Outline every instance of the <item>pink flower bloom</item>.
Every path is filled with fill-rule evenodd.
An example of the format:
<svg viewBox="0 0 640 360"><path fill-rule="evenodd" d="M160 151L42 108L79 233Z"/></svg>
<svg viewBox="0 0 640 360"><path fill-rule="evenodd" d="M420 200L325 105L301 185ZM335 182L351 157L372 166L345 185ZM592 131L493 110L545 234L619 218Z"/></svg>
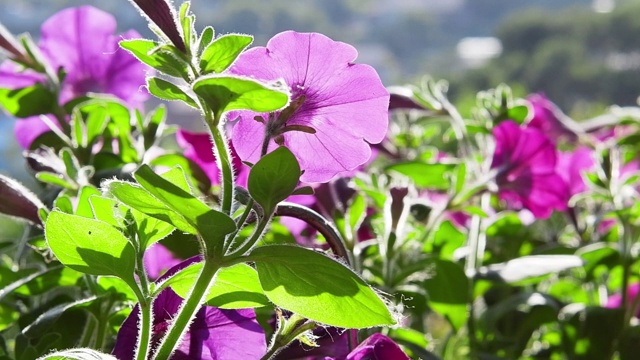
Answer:
<svg viewBox="0 0 640 360"><path fill-rule="evenodd" d="M212 184L216 185L220 184L220 174L213 151L213 145L210 135L203 133L195 133L180 129L176 134L176 138L178 145L184 149L183 155L187 158L195 162L205 173L209 178ZM236 172L236 180L238 185L246 186L249 172L249 168L241 162L235 151L233 144L230 144L231 151L233 158L233 165Z"/></svg>
<svg viewBox="0 0 640 360"><path fill-rule="evenodd" d="M166 271L172 267L180 263L182 260L176 257L164 246L158 243L156 243L144 252L143 261L148 276L153 280L157 279Z"/></svg>
<svg viewBox="0 0 640 360"><path fill-rule="evenodd" d="M348 360L408 360L410 359L395 342L388 337L382 334L376 333L367 338L343 359ZM324 358L327 359L335 359L333 358Z"/></svg>
<svg viewBox="0 0 640 360"><path fill-rule="evenodd" d="M229 71L267 81L283 79L291 90L293 104L303 101L287 120L283 128L275 129L282 137L283 142L296 156L304 172L300 181L308 183L328 181L340 173L352 170L365 163L371 156L370 144L380 143L387 132L389 95L374 69L367 65L352 63L358 52L350 45L332 40L322 34L287 31L274 36L265 47L256 47L242 54ZM266 128L265 124L253 119L260 115L266 122L269 118L268 114L259 114L248 112L237 112L240 118L233 129L232 139L241 158L254 163L259 159ZM312 129L308 132L298 131L282 131L291 126ZM268 152L278 147L272 139L269 144Z"/></svg>
<svg viewBox="0 0 640 360"><path fill-rule="evenodd" d="M568 186L569 196L581 193L587 190L586 184L583 179L583 174L592 169L595 165L591 149L585 146L580 146L572 152L557 152L557 160L556 171L563 179Z"/></svg>
<svg viewBox="0 0 640 360"><path fill-rule="evenodd" d="M570 141L577 141L577 136L570 128L572 122L557 106L547 99L545 95L541 94L532 94L527 97L533 111L533 116L527 124L527 127L539 129L548 136L555 144L559 139L564 138Z"/></svg>
<svg viewBox="0 0 640 360"><path fill-rule="evenodd" d="M119 49L118 42L123 39L141 37L138 33L132 30L120 35L114 35L116 28L116 20L112 15L90 6L83 6L62 10L44 22L41 28L40 50L46 60L54 71L63 68L66 74L59 100L63 103L89 92L107 93L116 96L132 106L140 106L148 97L148 93L141 88L145 83L146 67L126 51ZM6 62L0 68L0 86L13 89L32 85L36 82L44 81L42 76L31 71L21 72L17 65ZM38 116L18 121L15 129L17 140L26 149L36 137L50 129Z"/></svg>
<svg viewBox="0 0 640 360"><path fill-rule="evenodd" d="M556 173L556 150L554 145L542 131L532 128L521 128L515 122L508 120L494 128L493 132L496 143L496 147L491 168L498 170L496 181L498 188L499 197L511 207L522 207L530 210L536 218L548 218L554 209L561 211L566 210L569 197L568 188L561 176Z"/></svg>
<svg viewBox="0 0 640 360"><path fill-rule="evenodd" d="M637 283L628 285L627 294L627 306L629 306L633 303L634 299L640 295L640 283ZM607 302L604 307L609 308L618 308L622 307L622 293L617 293L612 295L608 298ZM640 317L640 308L636 315Z"/></svg>

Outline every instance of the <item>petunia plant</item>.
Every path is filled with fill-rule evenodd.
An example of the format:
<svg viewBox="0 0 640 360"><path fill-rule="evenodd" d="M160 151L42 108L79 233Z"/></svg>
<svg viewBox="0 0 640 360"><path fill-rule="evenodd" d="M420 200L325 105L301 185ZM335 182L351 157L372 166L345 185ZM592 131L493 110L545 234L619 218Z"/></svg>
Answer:
<svg viewBox="0 0 640 360"><path fill-rule="evenodd" d="M640 332L638 237L640 233L638 135L639 109L614 107L598 117L575 122L542 93L517 97L506 84L478 93L474 106L458 109L449 98L447 83L427 78L414 85L385 87L374 68L357 62L357 49L319 33L287 31L275 35L263 46L253 46L253 35L216 33L211 25L197 32L189 1L176 7L168 0L130 0L157 38L144 40L133 30L117 35L115 17L91 6L65 9L44 22L37 44L27 33L16 37L0 25L0 48L6 59L0 66L0 107L16 119L15 134L38 188L33 189L0 174L0 211L17 230L8 242L0 235L0 359L383 359L456 359L519 358L634 359ZM204 133L173 126L167 108L144 103L150 96L192 107Z"/></svg>

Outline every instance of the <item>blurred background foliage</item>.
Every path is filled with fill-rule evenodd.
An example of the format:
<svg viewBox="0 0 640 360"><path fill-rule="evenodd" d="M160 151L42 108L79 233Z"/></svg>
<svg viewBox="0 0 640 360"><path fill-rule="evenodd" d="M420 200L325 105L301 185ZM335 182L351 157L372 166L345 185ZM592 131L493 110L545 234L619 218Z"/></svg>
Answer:
<svg viewBox="0 0 640 360"><path fill-rule="evenodd" d="M358 62L371 64L377 69L386 85L415 83L424 75L447 79L451 85L451 98L463 111L475 104L475 94L481 90L495 87L502 82L509 84L518 96L533 92L543 92L566 112L577 120L597 115L608 105L635 105L640 91L640 2L633 0L547 0L525 1L497 0L405 0L392 2L381 0L274 0L266 1L244 0L225 1L197 0L192 3L198 18L198 26L213 25L219 34L233 32L248 33L256 36L254 44L263 46L273 34L287 29L322 32L333 38L353 44L360 51ZM87 4L98 7L117 15L119 30L135 29L148 39L151 35L140 17L125 0L24 0L18 1L0 0L0 22L16 33L29 32L38 38L40 23L62 8ZM29 180L20 157L20 150L12 137L13 120L0 114L0 172L24 181ZM175 104L171 104L169 121L189 128L195 126L194 113Z"/></svg>

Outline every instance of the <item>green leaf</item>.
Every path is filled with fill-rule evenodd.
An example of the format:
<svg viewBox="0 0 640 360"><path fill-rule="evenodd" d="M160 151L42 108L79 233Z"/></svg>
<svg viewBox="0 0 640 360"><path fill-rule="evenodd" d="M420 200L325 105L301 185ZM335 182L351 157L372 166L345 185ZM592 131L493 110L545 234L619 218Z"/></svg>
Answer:
<svg viewBox="0 0 640 360"><path fill-rule="evenodd" d="M201 35L199 40L198 49L198 54L201 55L205 49L209 46L214 38L215 34L214 28L210 26L207 26L202 30Z"/></svg>
<svg viewBox="0 0 640 360"><path fill-rule="evenodd" d="M199 108L198 104L187 94L178 86L168 81L155 77L148 77L147 80L147 87L152 95L164 100L175 101L181 101L190 106L197 109Z"/></svg>
<svg viewBox="0 0 640 360"><path fill-rule="evenodd" d="M149 149L156 143L158 138L163 134L164 129L164 125L166 121L166 108L164 105L160 105L151 112L147 114L144 124L142 128L144 140L145 149Z"/></svg>
<svg viewBox="0 0 640 360"><path fill-rule="evenodd" d="M188 64L175 54L171 52L168 47L163 47L158 43L150 40L138 39L133 40L124 40L119 43L122 48L128 51L142 62L168 75L185 79L189 78L187 71Z"/></svg>
<svg viewBox="0 0 640 360"><path fill-rule="evenodd" d="M193 183L199 183L201 191L205 192L209 190L211 186L211 181L207 175L197 163L181 154L166 154L156 157L148 163L153 166L165 166L170 167L179 166L182 168Z"/></svg>
<svg viewBox="0 0 640 360"><path fill-rule="evenodd" d="M265 84L251 79L238 77L211 75L213 76L202 77L193 84L193 88L196 94L202 98L214 112L218 119L222 118L222 114L228 111L235 110L251 110L257 112L270 112L282 109L289 104L289 100L288 89L281 86L278 88L272 85Z"/></svg>
<svg viewBox="0 0 640 360"><path fill-rule="evenodd" d="M61 187L66 189L75 190L77 186L69 182L61 175L48 172L39 172L34 176L41 182Z"/></svg>
<svg viewBox="0 0 640 360"><path fill-rule="evenodd" d="M160 201L176 212L182 215L187 222L198 230L198 232L209 246L216 247L223 242L226 235L231 233L236 230L236 224L230 217L223 213L210 208L205 204L194 196L188 191L154 173L152 169L147 165L143 165L133 174L137 181L148 191ZM186 184L186 178L182 172L182 179Z"/></svg>
<svg viewBox="0 0 640 360"><path fill-rule="evenodd" d="M207 305L227 309L255 308L271 304L263 292L257 273L251 266L244 264L238 264L233 266L220 269L217 273L215 282L207 296ZM181 297L186 298L195 282L196 278L202 267L202 263L196 263L184 269L168 280L163 286L170 286Z"/></svg>
<svg viewBox="0 0 640 360"><path fill-rule="evenodd" d="M386 170L391 171L395 171L408 177L419 187L446 190L451 186L450 181L451 175L457 166L454 164L431 163L413 162L406 162L404 163L397 163L387 167Z"/></svg>
<svg viewBox="0 0 640 360"><path fill-rule="evenodd" d="M249 174L248 181L248 189L250 194L255 201L263 207L265 214L271 214L274 210L278 203L282 201L292 194L298 184L301 173L300 167L297 160L293 154L288 148L282 146L261 158L252 168Z"/></svg>
<svg viewBox="0 0 640 360"><path fill-rule="evenodd" d="M254 249L250 255L255 262L261 284L268 298L276 305L315 321L329 325L347 328L361 328L395 324L395 320L382 300L357 274L339 262L312 250L294 246L280 245L269 245Z"/></svg>
<svg viewBox="0 0 640 360"><path fill-rule="evenodd" d="M104 184L103 187L108 193L114 196L119 200L130 207L150 216L169 223L182 231L192 234L197 234L196 228L187 222L183 216L170 208L139 185L127 182L119 181L111 181Z"/></svg>
<svg viewBox="0 0 640 360"><path fill-rule="evenodd" d="M249 35L233 34L228 34L219 37L212 42L204 51L201 57L200 65L201 73L206 74L213 72L216 73L220 73L227 69L237 58L253 41L253 37Z"/></svg>
<svg viewBox="0 0 640 360"><path fill-rule="evenodd" d="M31 116L52 113L56 100L55 95L41 83L36 83L35 85L23 88L15 89L0 89L0 106L9 113L14 116L20 118L25 118Z"/></svg>
<svg viewBox="0 0 640 360"><path fill-rule="evenodd" d="M101 221L68 214L53 210L49 215L45 227L45 235L49 246L61 263L75 270L92 275L113 275L121 278L126 281L133 281L133 276L136 258L134 249L127 239L122 233L110 225Z"/></svg>
<svg viewBox="0 0 640 360"><path fill-rule="evenodd" d="M512 120L519 124L523 124L525 120L526 120L529 113L529 108L525 105L518 105L508 109L507 114L507 118Z"/></svg>
<svg viewBox="0 0 640 360"><path fill-rule="evenodd" d="M76 215L89 218L93 218L94 214L91 204L89 200L91 196L98 196L101 194L94 186L88 185L90 186L85 186L81 189L78 197L78 201L76 209L75 214Z"/></svg>
<svg viewBox="0 0 640 360"><path fill-rule="evenodd" d="M468 317L467 308L469 285L468 279L462 267L458 264L451 261L437 259L434 263L433 276L424 282L429 298L429 306L437 312L445 317L456 330L460 329L466 322Z"/></svg>

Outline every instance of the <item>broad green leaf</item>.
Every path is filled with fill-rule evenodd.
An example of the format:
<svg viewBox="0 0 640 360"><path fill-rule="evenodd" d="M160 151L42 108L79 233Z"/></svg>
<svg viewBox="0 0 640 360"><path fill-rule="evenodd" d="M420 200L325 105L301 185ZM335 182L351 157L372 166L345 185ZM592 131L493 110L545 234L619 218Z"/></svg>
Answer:
<svg viewBox="0 0 640 360"><path fill-rule="evenodd" d="M139 39L133 40L124 40L119 43L121 47L128 51L142 62L168 75L185 79L188 79L187 69L188 65L176 55L171 53L168 49L160 50L161 46L159 43L149 40Z"/></svg>
<svg viewBox="0 0 640 360"><path fill-rule="evenodd" d="M136 231L141 250L143 251L153 244L165 238L175 230L175 227L169 223L147 215L134 209L130 209L136 222Z"/></svg>
<svg viewBox="0 0 640 360"><path fill-rule="evenodd" d="M181 101L190 106L197 109L199 108L198 104L186 93L178 86L168 81L155 77L148 77L147 80L147 87L152 95L164 100L175 101Z"/></svg>
<svg viewBox="0 0 640 360"><path fill-rule="evenodd" d="M361 328L395 324L395 320L382 300L357 274L339 262L312 250L295 246L279 245L269 245L254 249L249 256L255 261L260 281L267 297L276 305L315 321L329 325L347 328Z"/></svg>
<svg viewBox="0 0 640 360"><path fill-rule="evenodd" d="M185 173L183 169L178 165L167 171L159 175L163 179L173 184L180 188L180 189L193 195L193 192L189 184Z"/></svg>
<svg viewBox="0 0 640 360"><path fill-rule="evenodd" d="M277 88L274 86L262 83L252 79L230 76L213 75L200 78L193 85L194 90L208 105L214 112L218 118L222 118L222 114L228 111L235 110L251 110L257 112L270 112L282 109L289 104L289 99L288 90L282 87Z"/></svg>
<svg viewBox="0 0 640 360"><path fill-rule="evenodd" d="M207 296L207 305L226 309L232 309L251 308L265 306L270 304L262 289L257 273L251 266L244 264L238 264L233 266L220 269L217 274L214 284ZM184 298L188 295L202 267L202 263L196 263L184 269L168 280L163 286L169 286L180 296Z"/></svg>
<svg viewBox="0 0 640 360"><path fill-rule="evenodd" d="M127 182L119 181L111 181L102 186L106 191L128 206L148 215L171 224L182 231L192 234L197 234L196 228L189 223L184 217L160 201L139 185Z"/></svg>
<svg viewBox="0 0 640 360"><path fill-rule="evenodd" d="M6 111L12 115L19 118L25 118L31 116L52 113L56 99L53 93L40 83L28 87L16 89L0 89L0 106Z"/></svg>
<svg viewBox="0 0 640 360"><path fill-rule="evenodd" d="M207 175L197 163L181 154L165 154L157 157L150 161L149 165L158 166L168 166L166 167L180 166L191 179L193 183L197 183L200 184L200 189L205 192L209 190L211 186L211 181Z"/></svg>
<svg viewBox="0 0 640 360"><path fill-rule="evenodd" d="M126 228L125 217L126 211L130 208L114 199L100 196L93 196L88 199L91 205L94 218L109 224L115 227L123 229Z"/></svg>
<svg viewBox="0 0 640 360"><path fill-rule="evenodd" d="M223 242L226 235L232 233L236 228L235 222L228 216L209 207L186 190L154 173L152 169L147 165L143 165L133 174L137 181L148 191L159 200L177 213L182 215L191 226L195 227L208 245L215 247ZM186 184L186 179L183 172L182 179Z"/></svg>
<svg viewBox="0 0 640 360"><path fill-rule="evenodd" d="M80 191L78 198L78 202L76 207L75 214L76 215L89 218L94 218L93 210L91 204L89 200L91 196L98 196L102 193L92 186L90 185L88 186L84 186Z"/></svg>
<svg viewBox="0 0 640 360"><path fill-rule="evenodd" d="M434 234L433 242L426 242L423 250L428 253L432 252L437 252L442 259L453 260L454 252L463 245L466 239L466 235L459 230L451 221L446 220L439 224L437 231Z"/></svg>
<svg viewBox="0 0 640 360"><path fill-rule="evenodd" d="M49 325L55 321L67 311L79 308L84 308L90 306L100 298L92 295L91 297L68 303L64 303L56 306L39 315L36 319L22 330L22 334L23 334L29 337L37 337L42 336L49 326Z"/></svg>
<svg viewBox="0 0 640 360"><path fill-rule="evenodd" d="M252 168L249 174L248 181L248 189L250 194L255 201L262 206L266 215L271 214L274 210L278 203L290 196L298 184L301 173L300 167L297 160L288 148L282 146L261 158Z"/></svg>
<svg viewBox="0 0 640 360"><path fill-rule="evenodd" d="M391 171L395 171L408 177L419 187L443 190L447 190L451 185L451 175L457 166L454 164L431 163L413 162L406 162L404 163L398 163L387 167L386 170Z"/></svg>
<svg viewBox="0 0 640 360"><path fill-rule="evenodd" d="M45 227L45 235L49 246L61 263L75 270L92 275L111 275L119 277L128 282L133 280L133 276L135 264L135 250L124 235L114 227L101 221L68 214L53 210L49 215Z"/></svg>
<svg viewBox="0 0 640 360"><path fill-rule="evenodd" d="M227 69L237 58L253 41L253 37L249 35L233 34L228 34L219 37L212 42L204 51L201 57L200 66L201 72L202 74L215 73L220 73Z"/></svg>
<svg viewBox="0 0 640 360"><path fill-rule="evenodd" d="M466 322L468 317L467 308L469 286L469 282L462 267L458 264L451 261L441 260L435 260L432 276L424 282L429 298L429 306L447 319L456 330L460 329Z"/></svg>

